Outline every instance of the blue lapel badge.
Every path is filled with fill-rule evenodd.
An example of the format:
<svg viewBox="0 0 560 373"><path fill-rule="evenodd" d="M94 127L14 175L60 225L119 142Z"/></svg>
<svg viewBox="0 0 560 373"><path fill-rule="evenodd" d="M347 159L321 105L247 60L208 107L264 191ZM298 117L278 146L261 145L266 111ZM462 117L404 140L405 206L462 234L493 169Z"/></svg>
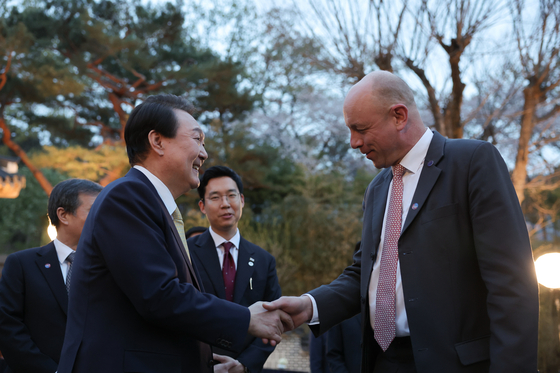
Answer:
<svg viewBox="0 0 560 373"><path fill-rule="evenodd" d="M411 208L413 209L411 210L416 210L418 207L418 203L414 203Z"/></svg>
<svg viewBox="0 0 560 373"><path fill-rule="evenodd" d="M46 263L45 265L45 269L46 267L47 269L51 267L51 264L50 263Z"/></svg>

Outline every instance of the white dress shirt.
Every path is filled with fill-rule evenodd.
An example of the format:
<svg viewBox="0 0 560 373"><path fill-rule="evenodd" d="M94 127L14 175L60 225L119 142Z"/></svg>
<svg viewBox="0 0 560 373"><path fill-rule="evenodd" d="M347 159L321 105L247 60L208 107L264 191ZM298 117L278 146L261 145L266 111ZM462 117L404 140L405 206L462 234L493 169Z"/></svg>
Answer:
<svg viewBox="0 0 560 373"><path fill-rule="evenodd" d="M403 176L403 187L402 216L401 229L404 224L411 206L412 200L417 187L426 155L434 133L427 129L424 134L411 150L407 153L400 163L406 170ZM373 329L375 319L377 286L379 281L380 265L383 248L386 221L390 200L390 193L393 181L391 181L384 215L379 247L377 253L376 261L373 266L368 292L369 298L370 320L371 325ZM410 335L404 300L400 267L400 262L397 263L396 284L396 336L399 337Z"/></svg>
<svg viewBox="0 0 560 373"><path fill-rule="evenodd" d="M155 188L158 194L162 200L168 211L171 216L177 207L177 205L170 191L166 185L158 178L145 168L138 165L132 166L141 172L145 175Z"/></svg>
<svg viewBox="0 0 560 373"><path fill-rule="evenodd" d="M400 164L407 169L403 177L402 227L404 226L421 173L424 162L428 149L433 137L433 132L426 128L426 131L420 139L401 161ZM377 252L376 261L373 266L368 292L370 315L370 322L373 329L375 320L376 300L377 285L379 280L380 267L380 263L383 247L384 235L392 184L392 180L388 192L387 201L383 221L379 247ZM410 334L409 329L404 301L400 268L400 263L399 261L397 266L396 283L396 337L408 336ZM312 320L308 323L311 325L320 323L319 318L318 311L315 299L310 294L304 294L311 298L313 309L313 315Z"/></svg>
<svg viewBox="0 0 560 373"><path fill-rule="evenodd" d="M64 282L66 285L66 280L68 269L68 264L66 261L66 259L70 253L75 251L69 247L65 244L55 238L53 241L56 251L61 270Z"/></svg>
<svg viewBox="0 0 560 373"><path fill-rule="evenodd" d="M237 269L237 265L239 249L240 235L238 228L236 233L229 241L222 237L212 230L212 227L210 227L209 230L215 244L218 255L221 269L223 269L223 262L225 250L223 247L223 243L230 242L234 245L230 248L230 252L233 258L235 264L235 268Z"/></svg>

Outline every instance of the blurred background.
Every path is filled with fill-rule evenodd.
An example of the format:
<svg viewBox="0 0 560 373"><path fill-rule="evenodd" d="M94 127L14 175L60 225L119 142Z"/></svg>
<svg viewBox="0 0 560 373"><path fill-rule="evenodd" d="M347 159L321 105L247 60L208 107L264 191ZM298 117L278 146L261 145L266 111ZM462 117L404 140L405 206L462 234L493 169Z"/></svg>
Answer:
<svg viewBox="0 0 560 373"><path fill-rule="evenodd" d="M560 371L560 260L560 130L560 2L556 0L393 0L300 0L296 1L222 0L148 1L118 0L0 0L0 251L0 255L48 243L46 205L53 184L70 177L88 178L105 185L129 171L123 137L124 126L131 109L149 95L160 93L184 95L197 106L195 116L205 131L209 158L202 169L218 164L230 166L244 178L246 205L240 229L245 237L275 255L283 295L297 295L334 279L351 260L354 244L360 240L363 192L377 171L359 152L349 147L349 135L342 116L342 103L348 88L369 72L380 69L395 72L413 87L425 124L451 138L474 138L494 143L505 159L525 215L536 259L540 260L541 301L539 369L547 373ZM178 199L187 229L196 225L209 226L197 207L196 190Z"/></svg>

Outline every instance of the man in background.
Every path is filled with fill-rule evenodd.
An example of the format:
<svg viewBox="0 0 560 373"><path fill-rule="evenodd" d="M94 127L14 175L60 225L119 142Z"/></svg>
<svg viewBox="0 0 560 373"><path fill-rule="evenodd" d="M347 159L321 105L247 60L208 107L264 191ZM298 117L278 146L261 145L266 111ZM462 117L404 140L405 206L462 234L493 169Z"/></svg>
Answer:
<svg viewBox="0 0 560 373"><path fill-rule="evenodd" d="M192 253L193 260L201 278L205 291L219 297L244 306L248 306L259 301L271 301L277 299L282 295L277 276L274 256L243 238L240 234L238 227L244 205L243 185L240 176L228 167L222 166L213 166L203 173L198 191L200 198L199 205L201 212L205 214L210 224L209 228L201 234L192 238L187 241ZM248 336L240 353L234 353L224 350L214 350L219 355L214 358L223 363L215 366L215 372L228 371L232 373L241 373L245 371L253 373L261 372L263 365L275 347L264 344L259 338Z"/></svg>
<svg viewBox="0 0 560 373"><path fill-rule="evenodd" d="M194 226L196 227L192 227L185 232L185 235L187 240L192 237L197 236L205 232L208 228L199 226Z"/></svg>
<svg viewBox="0 0 560 373"><path fill-rule="evenodd" d="M155 95L133 108L125 127L125 140L131 169L126 176L113 182L106 187L93 205L83 231L74 265L67 328L58 373L183 372L211 373L214 369L210 345L241 351L247 332L280 343L284 321L290 327L291 319L284 313L263 312L260 305L247 308L204 293L192 264L184 233L184 224L174 199L199 185L199 169L208 156L204 147L204 133L191 114L193 107L185 99L172 95Z"/></svg>
<svg viewBox="0 0 560 373"><path fill-rule="evenodd" d="M323 335L327 340L327 344L326 359L331 373L360 373L361 353L361 345L362 315L359 314L336 325ZM361 241L355 245L354 255L360 250Z"/></svg>
<svg viewBox="0 0 560 373"><path fill-rule="evenodd" d="M84 179L70 179L61 182L54 187L48 201L48 214L51 222L57 229L57 238L45 246L16 252L7 257L0 281L0 348L8 366L6 372L21 373L52 373L57 370L66 327L68 300L72 262L85 221L92 204L102 188L99 184Z"/></svg>

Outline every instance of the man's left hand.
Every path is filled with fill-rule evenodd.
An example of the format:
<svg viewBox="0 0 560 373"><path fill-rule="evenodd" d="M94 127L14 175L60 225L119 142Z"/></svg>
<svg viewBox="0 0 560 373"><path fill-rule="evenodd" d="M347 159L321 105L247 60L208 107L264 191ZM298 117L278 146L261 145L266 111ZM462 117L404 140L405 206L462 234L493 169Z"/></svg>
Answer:
<svg viewBox="0 0 560 373"><path fill-rule="evenodd" d="M213 357L214 361L219 361L220 363L214 366L214 373L245 373L245 367L238 361L230 357L222 355L216 354L214 352Z"/></svg>

